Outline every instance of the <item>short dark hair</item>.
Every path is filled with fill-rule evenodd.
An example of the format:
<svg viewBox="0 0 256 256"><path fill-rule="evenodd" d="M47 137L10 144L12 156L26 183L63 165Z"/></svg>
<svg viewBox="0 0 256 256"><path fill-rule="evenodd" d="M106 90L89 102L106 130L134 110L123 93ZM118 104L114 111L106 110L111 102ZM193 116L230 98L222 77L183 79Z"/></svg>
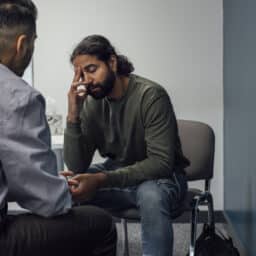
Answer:
<svg viewBox="0 0 256 256"><path fill-rule="evenodd" d="M7 47L9 46L10 40L13 40L17 35L24 34L31 38L36 32L37 8L31 0L0 0L0 53Z"/></svg>
<svg viewBox="0 0 256 256"><path fill-rule="evenodd" d="M112 55L116 56L117 60L117 74L120 75L127 76L134 71L134 69L133 65L128 59L126 56L117 54L115 49L108 39L100 35L90 35L82 40L75 48L72 53L70 58L71 64L77 56L82 55L90 55L95 56L100 60L105 62L106 64L110 59Z"/></svg>

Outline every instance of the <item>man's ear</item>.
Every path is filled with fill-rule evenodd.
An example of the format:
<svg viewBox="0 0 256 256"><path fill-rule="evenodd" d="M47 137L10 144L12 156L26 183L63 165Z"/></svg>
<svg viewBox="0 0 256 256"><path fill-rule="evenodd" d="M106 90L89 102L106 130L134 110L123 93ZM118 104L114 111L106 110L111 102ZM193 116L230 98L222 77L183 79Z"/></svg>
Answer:
<svg viewBox="0 0 256 256"><path fill-rule="evenodd" d="M117 56L113 55L112 55L109 60L108 62L110 67L112 70L113 71L116 73L117 69Z"/></svg>
<svg viewBox="0 0 256 256"><path fill-rule="evenodd" d="M22 34L18 36L16 40L16 51L17 55L24 55L25 51L26 53L27 45L27 36L24 34Z"/></svg>

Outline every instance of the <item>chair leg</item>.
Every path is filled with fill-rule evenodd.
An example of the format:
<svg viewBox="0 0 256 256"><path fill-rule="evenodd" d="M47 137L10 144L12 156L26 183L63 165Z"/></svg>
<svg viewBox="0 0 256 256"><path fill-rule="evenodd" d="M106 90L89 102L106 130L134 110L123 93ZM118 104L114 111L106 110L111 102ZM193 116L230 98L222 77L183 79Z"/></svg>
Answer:
<svg viewBox="0 0 256 256"><path fill-rule="evenodd" d="M194 256L195 254L195 247L197 234L197 230L198 214L199 210L196 204L195 208L194 206L192 211L191 226L191 240L189 250L189 256Z"/></svg>
<svg viewBox="0 0 256 256"><path fill-rule="evenodd" d="M124 219L122 218L121 220L123 228L123 251L122 255L125 256L129 256L129 252L128 237L127 223L126 219Z"/></svg>
<svg viewBox="0 0 256 256"><path fill-rule="evenodd" d="M207 195L207 199L208 213L208 222L209 226L214 228L215 226L214 212L213 199L211 194L210 193Z"/></svg>

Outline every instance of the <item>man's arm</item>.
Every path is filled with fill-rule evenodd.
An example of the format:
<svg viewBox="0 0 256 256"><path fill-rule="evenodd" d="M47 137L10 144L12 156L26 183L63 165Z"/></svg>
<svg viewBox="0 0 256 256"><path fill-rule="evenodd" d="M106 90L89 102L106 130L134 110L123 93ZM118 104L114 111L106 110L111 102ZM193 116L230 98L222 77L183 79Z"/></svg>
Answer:
<svg viewBox="0 0 256 256"><path fill-rule="evenodd" d="M74 123L68 122L64 134L64 159L66 164L69 169L76 173L81 173L85 172L91 163L96 147L92 137L90 134L90 128L87 120L83 120L82 122L78 122ZM85 124L87 124L86 126L85 128Z"/></svg>
<svg viewBox="0 0 256 256"><path fill-rule="evenodd" d="M89 134L90 130L90 122L84 118L82 109L84 100L87 98L87 92L86 85L83 90L79 89L80 85L85 85L82 74L81 68L76 68L75 71L73 81L70 87L68 94L68 108L67 123L66 128L64 134L64 159L66 164L69 169L77 173L85 172L89 166L96 148L94 144L93 139ZM85 120L80 121L80 117Z"/></svg>
<svg viewBox="0 0 256 256"><path fill-rule="evenodd" d="M11 114L10 118L0 127L3 135L1 139L1 159L4 171L7 179L9 191L9 198L18 202L22 207L27 209L32 212L46 217L66 213L71 207L72 202L68 187L64 178L58 177L56 162L56 158L50 147L50 134L44 111L45 105L43 97L36 92L32 92L26 97L14 99L17 104Z"/></svg>

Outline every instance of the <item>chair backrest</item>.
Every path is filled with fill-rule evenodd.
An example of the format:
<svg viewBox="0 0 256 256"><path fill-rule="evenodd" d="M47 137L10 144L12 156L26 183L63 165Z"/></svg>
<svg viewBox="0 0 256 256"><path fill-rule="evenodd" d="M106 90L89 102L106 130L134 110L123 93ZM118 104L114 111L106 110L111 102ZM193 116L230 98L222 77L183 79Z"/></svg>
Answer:
<svg viewBox="0 0 256 256"><path fill-rule="evenodd" d="M196 180L210 180L213 176L214 157L215 147L215 138L213 130L210 126L204 123L195 121L182 120L178 120L178 129L184 155L190 160L190 166L185 169L189 181Z"/></svg>

